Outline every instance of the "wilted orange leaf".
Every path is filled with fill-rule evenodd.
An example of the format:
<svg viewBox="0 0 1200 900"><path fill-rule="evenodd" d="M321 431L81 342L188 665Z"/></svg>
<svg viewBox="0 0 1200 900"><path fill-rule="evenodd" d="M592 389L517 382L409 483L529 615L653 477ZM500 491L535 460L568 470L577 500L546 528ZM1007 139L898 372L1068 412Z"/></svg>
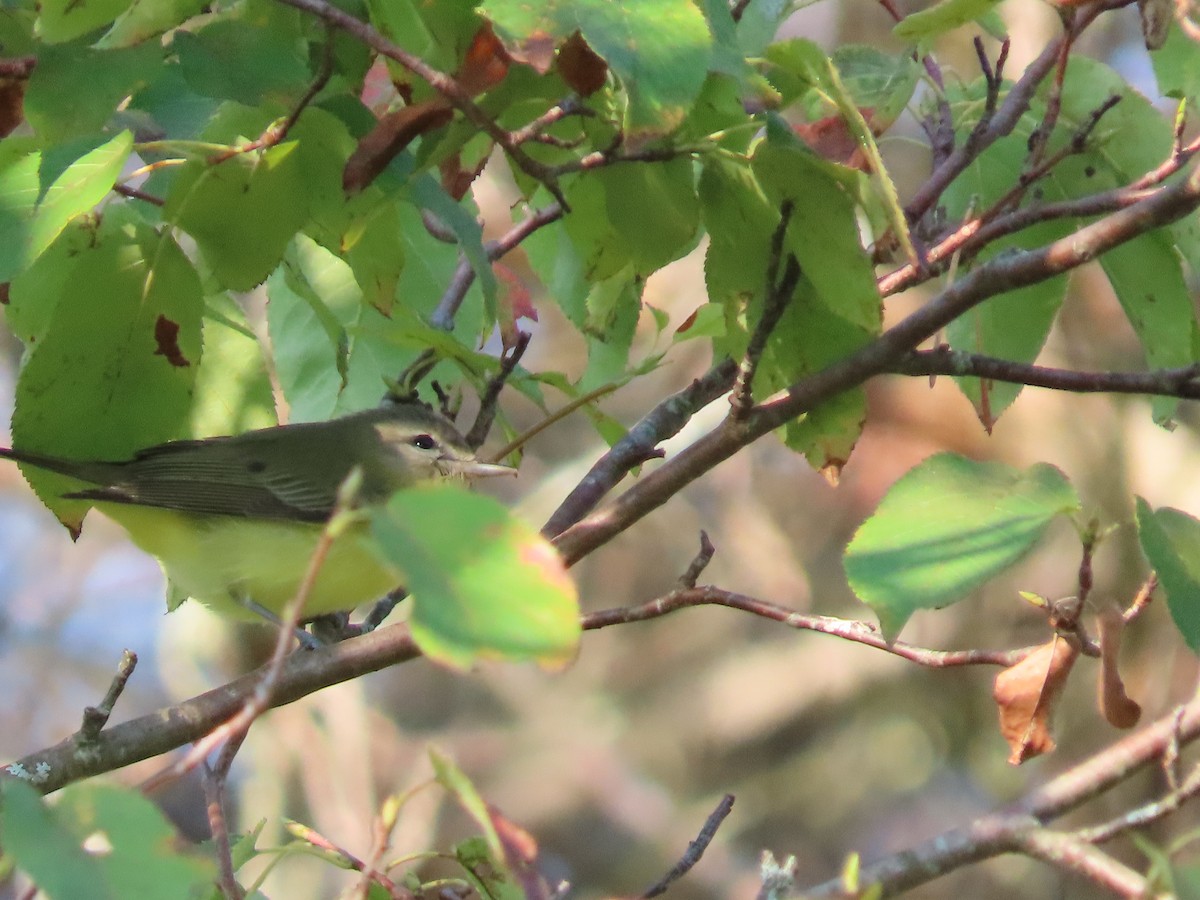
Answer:
<svg viewBox="0 0 1200 900"><path fill-rule="evenodd" d="M999 710L1001 732L1011 748L1009 762L1014 765L1055 749L1055 742L1050 730L1050 717L1079 653L1078 644L1075 640L1056 635L1053 639L998 675L994 682L993 696Z"/></svg>
<svg viewBox="0 0 1200 900"><path fill-rule="evenodd" d="M1119 673L1118 664L1119 651L1125 623L1121 611L1110 605L1100 612L1098 620L1101 654L1101 665L1099 687L1100 708L1108 722L1117 728L1125 729L1132 728L1140 720L1141 706L1128 696Z"/></svg>

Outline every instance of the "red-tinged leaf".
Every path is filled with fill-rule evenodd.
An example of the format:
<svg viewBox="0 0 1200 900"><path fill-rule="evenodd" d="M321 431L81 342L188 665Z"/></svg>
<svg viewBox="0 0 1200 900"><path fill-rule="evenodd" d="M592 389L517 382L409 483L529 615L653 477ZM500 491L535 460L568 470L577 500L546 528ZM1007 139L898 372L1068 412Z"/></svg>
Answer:
<svg viewBox="0 0 1200 900"><path fill-rule="evenodd" d="M439 97L399 109L382 117L374 128L361 139L346 164L343 174L343 188L348 193L357 193L369 185L406 146L419 136L448 123L454 113L445 100Z"/></svg>
<svg viewBox="0 0 1200 900"><path fill-rule="evenodd" d="M795 132L819 157L869 173L870 166L862 149L844 119L836 115L823 118L813 123L801 123L793 126Z"/></svg>
<svg viewBox="0 0 1200 900"><path fill-rule="evenodd" d="M564 81L580 96L586 97L603 87L607 78L608 67L604 60L592 50L578 30L566 40L558 50L557 59L557 68Z"/></svg>
<svg viewBox="0 0 1200 900"><path fill-rule="evenodd" d="M456 80L471 97L483 93L500 83L508 72L509 56L489 24L485 24L476 34L456 74Z"/></svg>
<svg viewBox="0 0 1200 900"><path fill-rule="evenodd" d="M372 65L364 79L360 98L364 105L378 112L387 105L396 94L396 90L384 58L379 56Z"/></svg>
<svg viewBox="0 0 1200 900"><path fill-rule="evenodd" d="M489 802L487 809L490 821L503 852L504 861L512 877L519 885L526 900L548 900L555 895L537 869L538 847L536 840L529 832L509 819Z"/></svg>

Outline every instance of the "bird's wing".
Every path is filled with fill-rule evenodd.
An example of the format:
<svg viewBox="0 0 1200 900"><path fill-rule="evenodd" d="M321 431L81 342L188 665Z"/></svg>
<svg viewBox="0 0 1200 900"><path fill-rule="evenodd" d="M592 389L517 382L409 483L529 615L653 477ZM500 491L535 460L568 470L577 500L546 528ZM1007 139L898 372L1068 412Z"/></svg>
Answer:
<svg viewBox="0 0 1200 900"><path fill-rule="evenodd" d="M337 488L352 464L336 448L318 446L303 454L281 454L267 442L231 439L178 442L148 449L121 466L120 477L106 485L70 494L74 498L158 507L194 514L316 522L327 520L335 504Z"/></svg>

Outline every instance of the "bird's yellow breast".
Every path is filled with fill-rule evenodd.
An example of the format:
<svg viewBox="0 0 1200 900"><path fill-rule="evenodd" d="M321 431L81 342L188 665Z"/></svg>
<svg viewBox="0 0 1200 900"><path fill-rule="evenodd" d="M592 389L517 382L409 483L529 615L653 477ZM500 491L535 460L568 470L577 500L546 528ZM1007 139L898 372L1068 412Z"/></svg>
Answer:
<svg viewBox="0 0 1200 900"><path fill-rule="evenodd" d="M322 526L309 523L184 514L160 508L101 502L95 507L124 528L139 547L156 558L175 589L225 614L249 615L236 599L247 598L278 614L298 590L322 531ZM334 541L302 613L305 618L350 608L379 599L402 582L400 574L379 557L366 523L354 524Z"/></svg>

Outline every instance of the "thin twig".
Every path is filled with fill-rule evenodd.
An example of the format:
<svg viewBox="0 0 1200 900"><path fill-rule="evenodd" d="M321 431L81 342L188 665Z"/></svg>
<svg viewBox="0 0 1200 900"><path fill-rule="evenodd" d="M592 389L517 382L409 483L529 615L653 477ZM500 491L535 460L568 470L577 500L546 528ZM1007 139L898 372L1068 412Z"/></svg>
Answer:
<svg viewBox="0 0 1200 900"><path fill-rule="evenodd" d="M682 589L688 589L695 588L699 578L715 554L716 550L706 531L700 530L700 548L686 570L677 580L677 586Z"/></svg>
<svg viewBox="0 0 1200 900"><path fill-rule="evenodd" d="M430 325L445 330L451 330L458 311L469 289L476 279L476 272L471 262L461 253L459 261L447 287L430 317ZM485 257L491 262L495 262L514 249L523 241L537 230L561 218L565 211L560 203L552 203L542 209L537 210L500 237L484 244Z"/></svg>
<svg viewBox="0 0 1200 900"><path fill-rule="evenodd" d="M990 665L1008 667L1023 659L1035 646L1004 651L974 650L947 651L916 647L901 641L889 641L882 636L876 627L864 622L805 613L742 594L708 586L679 589L642 604L593 612L584 615L582 626L585 631L655 619L683 609L713 605L735 609L778 622L795 629L818 632L879 649L923 666L934 668L944 668L972 665Z"/></svg>
<svg viewBox="0 0 1200 900"><path fill-rule="evenodd" d="M956 350L943 346L934 349L910 353L887 368L890 373L916 376L943 375L978 378L1077 393L1105 393L1176 397L1184 399L1200 399L1200 363L1180 368L1137 372L1075 371L1024 363Z"/></svg>
<svg viewBox="0 0 1200 900"><path fill-rule="evenodd" d="M698 863L724 820L732 810L736 798L731 794L726 794L706 820L704 825L695 840L691 841L680 859L665 876L641 895L642 900L649 900L666 892L670 885L681 878Z"/></svg>
<svg viewBox="0 0 1200 900"><path fill-rule="evenodd" d="M215 763L211 766L205 764L202 768L207 815L218 865L217 886L227 900L243 900L245 893L236 878L227 819L225 812L225 788L233 760L245 737L245 732L230 738L222 748Z"/></svg>
<svg viewBox="0 0 1200 900"><path fill-rule="evenodd" d="M566 418L582 407L587 406L612 393L622 386L624 382L613 382L599 387L577 397L515 438L502 448L491 454L491 461L500 462L528 442L538 434L560 421Z"/></svg>
<svg viewBox="0 0 1200 900"><path fill-rule="evenodd" d="M543 527L542 532L547 537L555 537L590 513L609 491L637 466L650 459L661 442L679 433L695 413L731 390L738 372L738 366L733 360L724 359L687 387L661 402L635 425L594 464L587 474L562 502Z"/></svg>
<svg viewBox="0 0 1200 900"><path fill-rule="evenodd" d="M137 654L129 649L124 649L117 670L104 697L99 705L85 707L81 727L74 738L82 745L95 741L111 716L116 703L123 692L129 679L133 673L138 661Z"/></svg>
<svg viewBox="0 0 1200 900"><path fill-rule="evenodd" d="M784 240L793 210L793 201L787 200L781 206L779 223L772 236L766 272L766 283L761 314L748 343L741 365L737 382L730 399L731 415L734 420L743 420L753 408L753 381L768 341L794 294L801 275L801 268L794 254L784 254Z"/></svg>
<svg viewBox="0 0 1200 900"><path fill-rule="evenodd" d="M502 389L517 367L531 341L531 334L527 332L518 332L515 344L503 352L500 358L500 364L496 375L490 378L481 396L480 408L472 426L465 436L467 446L476 451L486 440L490 432L497 412L498 402Z"/></svg>

